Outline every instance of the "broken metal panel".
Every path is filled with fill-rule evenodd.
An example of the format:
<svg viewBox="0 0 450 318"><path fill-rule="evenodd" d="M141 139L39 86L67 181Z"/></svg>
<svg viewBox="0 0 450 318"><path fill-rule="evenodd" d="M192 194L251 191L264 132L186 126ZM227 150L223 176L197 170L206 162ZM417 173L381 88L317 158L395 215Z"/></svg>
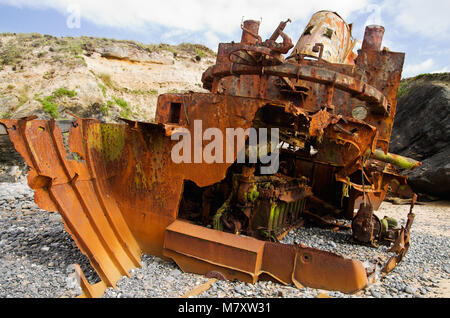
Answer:
<svg viewBox="0 0 450 318"><path fill-rule="evenodd" d="M179 201L172 198L180 198L184 180L191 180L201 186L207 186L223 180L227 170L231 164L201 164L189 163L177 165L171 161L171 150L176 141L169 139L174 126L131 122L125 125L101 124L95 121L83 120L79 131L83 131L84 140L86 144L84 152L78 148L80 155L87 159L97 180L101 180L110 191L110 195L116 202L121 214L131 230L140 247L144 252L154 255L162 256L162 246L165 228L177 218ZM192 94L185 97L189 110L187 118L183 112L180 117L181 123L187 122L188 117L191 125L186 128L194 134L194 120L202 118L205 112L217 113L222 112L227 115L221 118L210 116L208 120L203 120L203 128L216 127L223 129L237 127L248 128L251 124L252 108L254 113L262 105L262 101L225 96L212 96L208 94ZM71 137L75 139L82 138L74 128ZM248 106L246 110L238 106L244 104ZM165 103L160 102L162 110ZM211 111L211 106L217 110ZM164 116L161 110L160 117Z"/></svg>
<svg viewBox="0 0 450 318"><path fill-rule="evenodd" d="M263 257L262 259L261 270L262 273L267 274L283 284L288 285L293 283L293 276L294 270L296 266L295 261L297 253L297 249L296 246L276 243L270 242L266 242L264 246ZM260 275L263 277L265 275Z"/></svg>
<svg viewBox="0 0 450 318"><path fill-rule="evenodd" d="M367 276L365 268L360 261L348 259L335 254L305 247L300 247L297 252L293 280L300 283L304 286L308 286L314 288L340 291L349 294L356 292L367 286Z"/></svg>
<svg viewBox="0 0 450 318"><path fill-rule="evenodd" d="M166 228L166 235L164 243L164 249L171 250L181 254L206 261L224 267L240 271L255 276L261 266L262 257L262 253L264 249L264 242L248 237L238 237L234 235L209 229L199 226L180 221L176 221Z"/></svg>
<svg viewBox="0 0 450 318"><path fill-rule="evenodd" d="M255 283L260 277L264 278L266 274L284 284L294 284L300 287L304 285L322 289L341 291L345 293L354 293L367 285L367 277L366 272L361 262L347 259L332 253L324 252L306 247L259 241L253 238L234 235L209 229L181 221L176 221L167 228L164 244L164 252L166 256L173 258L182 269L188 272L192 271L197 272L201 268L201 273L206 274L213 271L220 271L229 280L246 277L245 281Z"/></svg>
<svg viewBox="0 0 450 318"><path fill-rule="evenodd" d="M386 98L388 102L388 116L382 117L378 115L369 116L365 121L377 127L378 131L378 147L385 152L389 152L389 146L397 105L398 92L405 58L405 53L398 53L385 50L379 51L362 49L358 51L358 56L356 60L356 64L363 79L369 84L378 88Z"/></svg>

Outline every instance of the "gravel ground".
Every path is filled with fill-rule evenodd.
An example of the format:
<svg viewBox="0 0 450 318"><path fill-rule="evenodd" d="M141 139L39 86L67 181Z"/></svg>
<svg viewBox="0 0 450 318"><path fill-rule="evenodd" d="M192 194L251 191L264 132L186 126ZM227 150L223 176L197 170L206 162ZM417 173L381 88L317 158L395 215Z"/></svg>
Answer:
<svg viewBox="0 0 450 318"><path fill-rule="evenodd" d="M65 231L59 214L42 211L33 202L33 193L23 181L18 183L0 183L0 298L15 297L48 298L71 297L78 295L80 291L77 285L72 264L79 263L90 283L96 283L99 279L91 267L86 257L80 252L71 238ZM316 298L320 293L335 297L382 298L450 297L450 264L449 260L450 238L450 202L435 202L416 206L414 211L416 216L411 235L411 247L403 262L390 274L364 290L352 295L306 288L299 290L292 286L284 286L270 282L259 282L254 285L238 282L217 281L206 291L195 297L206 298L250 298L293 297ZM182 273L174 262L162 260L156 257L144 255L142 259L142 267L131 271L131 278L122 278L117 285L117 290L109 288L103 297L110 298L124 298L139 297L162 298L181 297L196 287L208 282L204 276ZM287 243L296 242L336 253L363 261L366 267L371 267L377 257L385 260L389 257L388 248L382 247L377 249L349 244L350 232L336 232L315 228L301 228L290 233L282 242ZM386 215L399 219L405 219L410 206L398 206L385 202L377 213L381 217Z"/></svg>

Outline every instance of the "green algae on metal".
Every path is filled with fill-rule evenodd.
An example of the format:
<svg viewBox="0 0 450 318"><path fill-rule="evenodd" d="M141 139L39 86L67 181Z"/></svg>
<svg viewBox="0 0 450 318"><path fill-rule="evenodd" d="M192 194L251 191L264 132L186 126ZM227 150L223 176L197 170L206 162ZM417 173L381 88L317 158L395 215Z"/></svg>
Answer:
<svg viewBox="0 0 450 318"><path fill-rule="evenodd" d="M101 153L105 161L111 162L115 161L120 158L125 145L125 132L126 126L113 124L97 124L92 126L88 133L88 144L89 148L94 148L100 153Z"/></svg>
<svg viewBox="0 0 450 318"><path fill-rule="evenodd" d="M149 187L149 183L144 171L140 162L138 164L137 162L136 169L135 184L137 189L148 189Z"/></svg>

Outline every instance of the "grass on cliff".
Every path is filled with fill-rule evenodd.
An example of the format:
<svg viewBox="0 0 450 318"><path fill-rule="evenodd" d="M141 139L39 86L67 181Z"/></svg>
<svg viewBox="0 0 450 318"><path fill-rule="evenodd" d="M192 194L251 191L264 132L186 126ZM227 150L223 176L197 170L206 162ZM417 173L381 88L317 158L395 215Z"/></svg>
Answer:
<svg viewBox="0 0 450 318"><path fill-rule="evenodd" d="M124 90L129 93L135 95L146 95L151 96L158 95L158 90L130 90L126 88Z"/></svg>
<svg viewBox="0 0 450 318"><path fill-rule="evenodd" d="M131 114L131 110L127 102L119 98L113 98L115 102L121 109L119 116L122 117L126 119L130 119Z"/></svg>
<svg viewBox="0 0 450 318"><path fill-rule="evenodd" d="M127 102L122 99L113 96L112 100L108 100L106 104L107 105L102 105L100 109L104 115L109 115L109 110L115 105L117 105L120 109L120 111L119 116L126 119L131 119L132 112L130 107Z"/></svg>
<svg viewBox="0 0 450 318"><path fill-rule="evenodd" d="M5 46L1 48L0 53L0 65L13 65L19 62L22 58L22 54L19 46L14 43L10 41Z"/></svg>
<svg viewBox="0 0 450 318"><path fill-rule="evenodd" d="M431 81L446 82L450 82L450 73L423 73L425 74L420 74L414 77L403 79L400 84L399 89L398 98L399 98L407 94L410 89L418 82Z"/></svg>
<svg viewBox="0 0 450 318"><path fill-rule="evenodd" d="M103 96L106 97L106 86L105 86L102 84L98 84L99 88L101 89L102 93Z"/></svg>
<svg viewBox="0 0 450 318"><path fill-rule="evenodd" d="M399 98L403 96L407 93L409 89L409 85L408 82L404 81L403 80L400 84L399 88L398 97Z"/></svg>
<svg viewBox="0 0 450 318"><path fill-rule="evenodd" d="M102 87L103 85L104 88L105 86L113 90L120 90L120 88L112 79L110 74L104 73L103 73L95 75L103 82L104 85L100 84L101 86L98 86L102 89L102 93L103 93L103 89ZM105 93L106 95L106 91L105 89Z"/></svg>
<svg viewBox="0 0 450 318"><path fill-rule="evenodd" d="M69 90L65 88L58 88L60 89L54 91L51 95L47 96L42 99L37 98L36 100L40 102L45 113L56 119L60 117L59 116L58 105L57 100L65 96L71 98L75 97L78 94L73 90Z"/></svg>
<svg viewBox="0 0 450 318"><path fill-rule="evenodd" d="M182 43L178 45L171 45L163 43L159 44L145 44L138 42L126 40L120 40L82 36L80 37L57 37L50 35L43 35L36 33L25 34L23 33L0 33L0 38L6 38L0 46L0 71L5 69L5 66L11 66L14 71L22 72L25 66L35 66L45 61L46 62L56 64L62 64L71 67L87 66L84 55L90 56L94 52L100 52L103 48L114 45L123 45L130 46L149 53L170 52L176 57L179 56L194 55L198 60L209 56L213 57L217 54L207 47L200 44Z"/></svg>
<svg viewBox="0 0 450 318"><path fill-rule="evenodd" d="M178 45L171 45L163 43L159 44L144 44L139 42L128 40L121 40L83 36L77 37L57 37L49 35L42 35L38 33L32 33L28 34L24 33L0 33L0 37L11 37L17 41L10 41L11 45L31 47L39 47L50 46L54 52L61 52L68 53L74 56L79 56L83 54L83 51L93 51L97 48L115 44L123 44L131 46L150 52L155 52L168 51L174 53L180 53L184 52L198 55L205 58L208 54L215 57L216 53L207 47L200 44L182 43ZM19 49L13 52L10 49L11 53L21 54ZM43 56L43 52L40 52L41 56Z"/></svg>

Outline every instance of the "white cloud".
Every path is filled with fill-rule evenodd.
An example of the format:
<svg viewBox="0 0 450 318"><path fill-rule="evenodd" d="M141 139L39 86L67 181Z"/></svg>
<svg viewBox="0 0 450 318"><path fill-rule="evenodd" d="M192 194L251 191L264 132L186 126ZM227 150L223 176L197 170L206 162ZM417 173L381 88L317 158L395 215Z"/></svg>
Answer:
<svg viewBox="0 0 450 318"><path fill-rule="evenodd" d="M407 51L406 46L412 50L411 43L402 42L402 38L417 37L417 42L428 39L439 41L440 47L443 51L450 39L450 20L447 15L450 10L450 1L446 0L339 0L320 0L312 1L288 0L278 3L272 0L121 0L0 0L0 4L5 4L21 8L54 9L65 15L69 14L67 10L72 3L80 6L82 22L88 21L102 27L111 27L144 34L161 33L160 39L169 43L197 40L215 50L218 43L236 40L236 33L240 32L241 19L262 19L260 33L263 38L268 38L280 21L290 18L293 22L285 29L295 42L312 14L319 10L332 10L337 12L350 24L353 19L364 18L366 24L381 24L387 27L384 45L395 51ZM360 35L365 26L356 26ZM61 25L61 30L55 31L64 31L67 25ZM420 50L417 44L414 49ZM432 57L429 53L426 57Z"/></svg>
<svg viewBox="0 0 450 318"><path fill-rule="evenodd" d="M204 44L211 48L215 48L220 41L219 37L213 32L209 31L208 30L205 34L205 41L207 42Z"/></svg>
<svg viewBox="0 0 450 318"><path fill-rule="evenodd" d="M260 32L265 35L270 33L277 27L279 22L288 18L306 23L310 16L316 11L325 9L337 11L344 19L352 13L362 9L368 4L370 0L342 0L338 2L334 0L310 1L286 0L281 3L277 3L272 0L216 0L212 1L200 0L187 0L183 1L175 0L154 1L134 0L4 0L0 0L0 3L18 7L24 7L46 9L55 9L66 15L69 4L78 4L81 10L82 18L102 26L117 27L135 31L144 31L151 23L177 30L183 30L187 32L209 32L208 36L210 40L215 36L222 35L229 36L239 29L242 18L249 19L263 19Z"/></svg>
<svg viewBox="0 0 450 318"><path fill-rule="evenodd" d="M433 73L432 69L436 69L435 61L431 58L428 59L418 64L406 64L403 71L403 78L415 76L424 73Z"/></svg>
<svg viewBox="0 0 450 318"><path fill-rule="evenodd" d="M418 76L416 75L427 73L439 73L450 72L450 68L447 64L447 66L438 65L441 63L437 63L433 58L430 58L422 62L415 64L406 64L403 71L402 76L404 78Z"/></svg>
<svg viewBox="0 0 450 318"><path fill-rule="evenodd" d="M364 13L370 13L365 23L365 26L370 25L384 25L384 22L382 18L382 14L383 8L385 4L376 3L372 3L368 5L362 10L360 10Z"/></svg>
<svg viewBox="0 0 450 318"><path fill-rule="evenodd" d="M450 39L450 20L447 15L450 11L450 1L446 0L429 0L425 1L421 0L407 0L393 1L385 0L381 5L383 11L390 15L395 25L403 29L405 33L425 37L432 37L436 39Z"/></svg>
<svg viewBox="0 0 450 318"><path fill-rule="evenodd" d="M446 67L430 72L433 73L443 73L450 72L450 67L448 66L444 66Z"/></svg>

